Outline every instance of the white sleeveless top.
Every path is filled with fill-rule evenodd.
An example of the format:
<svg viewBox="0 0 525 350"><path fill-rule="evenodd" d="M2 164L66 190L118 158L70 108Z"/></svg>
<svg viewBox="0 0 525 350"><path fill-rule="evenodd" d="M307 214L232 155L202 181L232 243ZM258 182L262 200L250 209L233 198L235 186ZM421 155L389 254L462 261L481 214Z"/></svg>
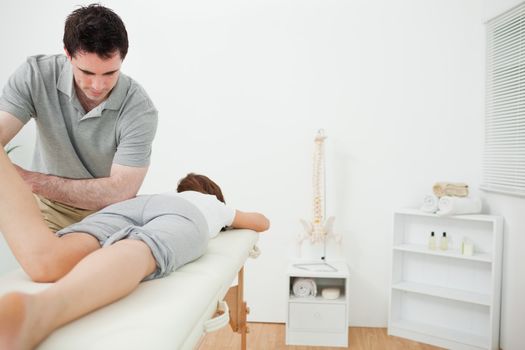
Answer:
<svg viewBox="0 0 525 350"><path fill-rule="evenodd" d="M219 201L215 195L204 194L194 191L185 191L180 193L174 192L168 192L163 194L180 197L192 203L203 215L208 225L210 238L211 238L217 235L223 227L232 225L235 215L235 209L226 206L223 202Z"/></svg>

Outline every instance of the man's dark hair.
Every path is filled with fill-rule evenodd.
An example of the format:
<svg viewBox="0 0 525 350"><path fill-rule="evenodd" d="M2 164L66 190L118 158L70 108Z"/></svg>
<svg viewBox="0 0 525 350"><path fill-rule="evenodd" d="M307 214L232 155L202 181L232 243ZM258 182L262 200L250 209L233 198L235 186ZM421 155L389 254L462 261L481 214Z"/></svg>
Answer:
<svg viewBox="0 0 525 350"><path fill-rule="evenodd" d="M106 59L112 57L116 52L120 52L120 57L124 59L128 50L128 41L127 32L124 24L120 17L110 9L98 4L93 4L81 7L71 13L66 19L63 40L64 46L72 58L79 52L95 53L100 57Z"/></svg>
<svg viewBox="0 0 525 350"><path fill-rule="evenodd" d="M178 182L177 192L192 191L199 192L205 194L215 195L219 201L225 203L224 197L220 188L217 184L207 177L206 176L193 173L190 173L187 175Z"/></svg>

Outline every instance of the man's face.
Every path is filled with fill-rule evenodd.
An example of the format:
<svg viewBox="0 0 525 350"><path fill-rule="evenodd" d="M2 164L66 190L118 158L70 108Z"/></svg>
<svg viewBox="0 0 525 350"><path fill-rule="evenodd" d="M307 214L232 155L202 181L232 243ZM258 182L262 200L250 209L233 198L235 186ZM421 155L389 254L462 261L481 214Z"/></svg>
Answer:
<svg viewBox="0 0 525 350"><path fill-rule="evenodd" d="M80 91L89 101L95 104L99 104L106 99L118 80L122 60L118 51L108 59L101 58L95 53L77 52L74 58L66 53L72 65L75 84L78 92Z"/></svg>

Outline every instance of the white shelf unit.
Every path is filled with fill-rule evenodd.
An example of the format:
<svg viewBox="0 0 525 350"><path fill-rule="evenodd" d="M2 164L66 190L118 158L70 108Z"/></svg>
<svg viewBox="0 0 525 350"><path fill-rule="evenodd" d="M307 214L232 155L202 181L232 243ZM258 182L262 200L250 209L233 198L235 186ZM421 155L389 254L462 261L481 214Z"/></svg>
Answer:
<svg viewBox="0 0 525 350"><path fill-rule="evenodd" d="M499 349L500 298L502 253L503 218L499 216L486 215L439 216L414 210L406 209L394 213L393 251L392 256L392 276L388 330L389 334L451 349ZM474 244L474 256L463 256L460 251L461 243L465 237ZM446 232L449 240L449 249L444 251L439 249L442 232ZM428 240L432 231L436 234L437 250L429 250Z"/></svg>
<svg viewBox="0 0 525 350"><path fill-rule="evenodd" d="M349 273L348 266L343 262L326 262L338 270L333 272L319 271L310 271L295 267L294 264L304 264L305 262L298 261L290 264L287 271L287 302L286 325L286 345L302 345L344 347L348 347L348 316L349 294ZM310 278L314 280L317 286L317 297L298 297L293 295L293 284L296 278ZM340 297L334 300L325 299L321 296L322 288L337 287L340 291Z"/></svg>

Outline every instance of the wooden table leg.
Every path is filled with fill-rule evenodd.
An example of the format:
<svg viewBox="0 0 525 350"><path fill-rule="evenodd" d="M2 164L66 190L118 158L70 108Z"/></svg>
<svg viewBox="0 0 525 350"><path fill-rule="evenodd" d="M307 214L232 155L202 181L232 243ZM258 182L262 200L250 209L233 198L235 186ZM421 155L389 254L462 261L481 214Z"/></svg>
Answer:
<svg viewBox="0 0 525 350"><path fill-rule="evenodd" d="M233 331L241 334L241 349L246 350L247 344L247 334L249 331L247 325L247 314L249 313L249 309L243 299L244 297L244 267L238 272L238 285L234 287L231 287L226 295L225 299L229 306L230 312L230 325Z"/></svg>

